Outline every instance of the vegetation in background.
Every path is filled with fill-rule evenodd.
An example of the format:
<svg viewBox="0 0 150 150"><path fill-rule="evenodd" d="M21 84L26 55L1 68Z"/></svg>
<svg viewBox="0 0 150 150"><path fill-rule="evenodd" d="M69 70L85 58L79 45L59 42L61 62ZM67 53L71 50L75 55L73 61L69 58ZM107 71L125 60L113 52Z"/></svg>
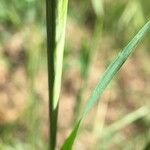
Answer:
<svg viewBox="0 0 150 150"><path fill-rule="evenodd" d="M45 1L25 0L20 1L16 0L1 0L0 5L0 93L0 149L43 149L48 148L48 117L47 87L47 68L45 67L47 63L46 54ZM62 91L60 96L58 120L58 139L56 145L58 150L62 146L65 139L74 125L74 119L77 119L92 90L96 84L99 77L118 52L146 21L149 20L149 0L108 1L104 0L94 0L88 1L70 0L69 3L67 28L66 29L66 43L64 55L62 86ZM101 103L94 107L89 115L85 120L82 125L73 149L92 149L94 144L94 149L138 149L136 150L148 149L150 136L149 127L150 119L148 115L149 101L149 76L150 72L149 65L149 33L139 46L134 54L123 68L104 94ZM103 117L103 127L99 128L100 123L99 117ZM96 132L93 131L96 123L97 127ZM75 124L78 129L80 122ZM61 71L62 60L61 65L57 68ZM98 112L100 107L103 112ZM95 117L96 111L98 117ZM63 36L62 41L65 41ZM57 60L55 56L52 57Z"/></svg>

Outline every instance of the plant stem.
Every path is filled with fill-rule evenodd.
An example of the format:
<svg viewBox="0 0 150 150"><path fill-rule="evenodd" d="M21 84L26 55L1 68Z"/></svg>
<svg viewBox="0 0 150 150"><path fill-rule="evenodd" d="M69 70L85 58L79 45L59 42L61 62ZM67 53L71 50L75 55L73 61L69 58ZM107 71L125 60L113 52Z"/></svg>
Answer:
<svg viewBox="0 0 150 150"><path fill-rule="evenodd" d="M47 41L48 69L49 90L49 107L50 127L50 150L54 150L56 146L57 120L58 114L59 98L61 86L61 80L63 61L64 44L65 38L65 30L67 14L67 10L68 0L46 0L46 10L47 30Z"/></svg>
<svg viewBox="0 0 150 150"><path fill-rule="evenodd" d="M54 79L55 75L54 68L54 53L56 45L56 11L56 0L46 0L46 12L47 30L47 49L48 67L48 76L49 94L49 111L50 129L50 145L50 149L53 150L55 149L56 141L57 121L57 119L58 105L56 109L53 109L53 97Z"/></svg>

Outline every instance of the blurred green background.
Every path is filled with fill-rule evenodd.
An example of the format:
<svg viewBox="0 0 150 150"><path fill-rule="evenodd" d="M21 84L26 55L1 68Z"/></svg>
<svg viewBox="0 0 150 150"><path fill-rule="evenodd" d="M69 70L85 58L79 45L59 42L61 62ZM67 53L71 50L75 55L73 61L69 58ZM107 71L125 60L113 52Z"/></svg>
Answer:
<svg viewBox="0 0 150 150"><path fill-rule="evenodd" d="M42 150L48 148L48 96L47 75L46 38L45 1L41 0L1 0L0 3L0 149L5 150L33 150L37 149ZM61 97L60 98L60 106L58 126L58 138L57 145L58 149L63 142L70 131L92 90L95 86L98 80L108 65L118 53L144 24L149 20L150 0L69 0L68 17L66 31L66 43L65 47ZM100 104L97 104L90 114L81 128L78 139L75 143L74 149L91 150L103 150L107 149L120 150L142 150L150 142L150 125L149 108L150 104L149 100L150 96L150 61L150 34L147 34L142 43L137 47L135 52L130 58L113 81L105 93Z"/></svg>

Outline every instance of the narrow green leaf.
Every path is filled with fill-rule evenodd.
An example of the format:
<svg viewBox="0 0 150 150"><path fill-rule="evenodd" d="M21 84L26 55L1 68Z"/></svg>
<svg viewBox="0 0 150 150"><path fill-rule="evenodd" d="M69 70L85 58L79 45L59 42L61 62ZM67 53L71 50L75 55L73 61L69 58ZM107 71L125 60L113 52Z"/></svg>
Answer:
<svg viewBox="0 0 150 150"><path fill-rule="evenodd" d="M80 120L83 120L87 114L88 114L90 110L98 100L99 98L102 94L107 86L115 75L119 70L130 55L133 51L133 50L142 39L146 32L147 33L149 31L150 27L150 21L148 22L147 22L137 34L129 43L119 54L116 58L110 65L104 73L102 77L99 81L96 87L90 97L85 107L81 116ZM73 143L77 135L78 130L81 122L80 121L77 123L78 127L75 126L72 132L64 143L63 147L67 147L67 145L69 145L68 149L65 150L71 150L73 145ZM73 133L75 132L76 134Z"/></svg>
<svg viewBox="0 0 150 150"><path fill-rule="evenodd" d="M56 14L57 12L56 23L56 39L55 39L56 41L54 58L55 60L55 76L54 89L53 94L54 92L54 100L53 107L55 110L58 104L58 101L60 92L61 82L62 71L63 61L64 46L65 36L65 30L66 24L67 12L68 0L57 0L58 6L57 10Z"/></svg>
<svg viewBox="0 0 150 150"><path fill-rule="evenodd" d="M62 147L61 150L71 150L74 142L75 140L75 136L76 138L77 134L80 124L82 120L80 119L75 126L69 137L66 139L65 143Z"/></svg>
<svg viewBox="0 0 150 150"><path fill-rule="evenodd" d="M84 117L89 111L98 100L99 96L100 97L107 86L112 79L119 70L124 63L133 51L133 50L142 39L145 34L150 28L150 20L149 22L144 25L144 26L137 34L129 43L119 54L116 58L110 65L104 73L102 77L99 81L97 85L89 99L87 103L83 112L83 116L81 117Z"/></svg>
<svg viewBox="0 0 150 150"><path fill-rule="evenodd" d="M103 134L103 138L112 134L123 128L128 125L137 120L147 115L148 115L149 111L149 107L148 106L144 106L136 110L135 111L128 114L124 117L118 121L114 123L106 128L104 133Z"/></svg>

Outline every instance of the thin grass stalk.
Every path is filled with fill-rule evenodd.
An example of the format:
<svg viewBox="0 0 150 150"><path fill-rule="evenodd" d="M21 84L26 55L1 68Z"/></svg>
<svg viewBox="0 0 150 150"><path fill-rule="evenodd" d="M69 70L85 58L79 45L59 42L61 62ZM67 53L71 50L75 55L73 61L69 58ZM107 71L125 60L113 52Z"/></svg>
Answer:
<svg viewBox="0 0 150 150"><path fill-rule="evenodd" d="M47 30L47 49L48 67L48 77L49 95L49 113L50 129L50 140L49 145L50 143L50 149L53 150L54 150L56 143L57 122L57 119L58 107L54 110L52 106L53 106L53 97L54 79L54 74L55 76L54 69L54 52L56 45L55 36L56 38L56 0L46 0L46 12Z"/></svg>
<svg viewBox="0 0 150 150"><path fill-rule="evenodd" d="M65 30L67 14L67 10L68 0L46 0L46 11L47 31L47 41L48 69L49 98L49 110L50 130L50 150L54 150L56 147L56 142L57 136L56 138L57 128L57 119L58 115L59 99L61 84L61 80L63 61L64 42L65 38Z"/></svg>

